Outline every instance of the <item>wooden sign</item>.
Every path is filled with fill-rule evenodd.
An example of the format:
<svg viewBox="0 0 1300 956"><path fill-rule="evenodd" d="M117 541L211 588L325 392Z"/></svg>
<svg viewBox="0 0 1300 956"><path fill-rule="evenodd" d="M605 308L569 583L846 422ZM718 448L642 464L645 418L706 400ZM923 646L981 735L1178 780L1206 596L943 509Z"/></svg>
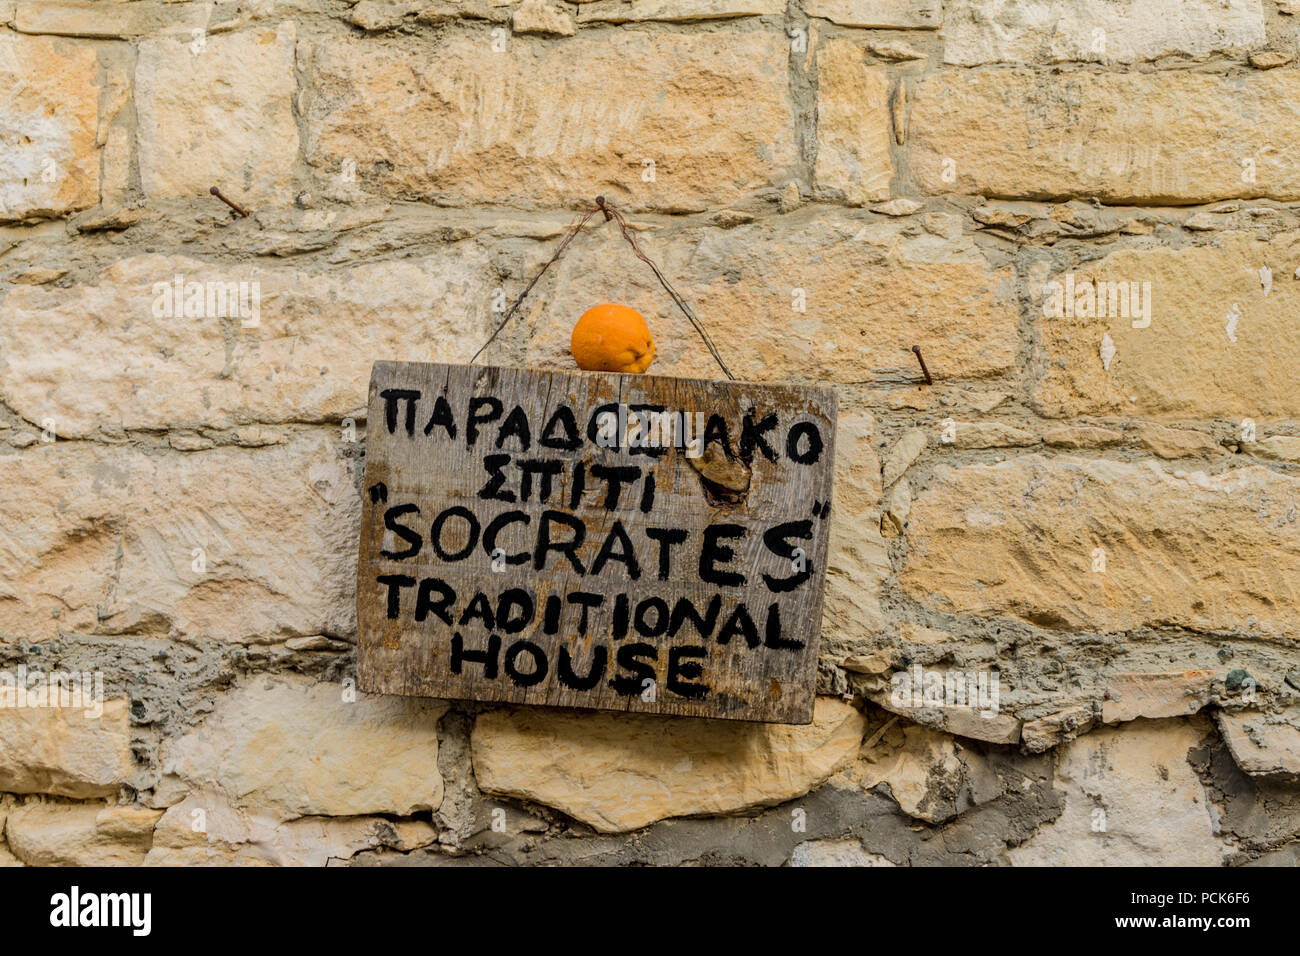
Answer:
<svg viewBox="0 0 1300 956"><path fill-rule="evenodd" d="M380 361L374 365L369 392L365 483L358 569L359 687L368 692L808 724L813 708L832 490L836 394L826 389L631 375Z"/></svg>

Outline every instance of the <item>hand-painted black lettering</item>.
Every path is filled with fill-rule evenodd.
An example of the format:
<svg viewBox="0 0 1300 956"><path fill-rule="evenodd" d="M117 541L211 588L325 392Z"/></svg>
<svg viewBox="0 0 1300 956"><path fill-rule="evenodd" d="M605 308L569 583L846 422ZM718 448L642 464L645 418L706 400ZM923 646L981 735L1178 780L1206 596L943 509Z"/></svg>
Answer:
<svg viewBox="0 0 1300 956"><path fill-rule="evenodd" d="M616 656L617 665L631 674L614 676L608 684L619 696L634 696L641 693L645 680L655 680L655 668L641 659L646 657L657 662L658 656L657 649L652 645L641 641L621 645L618 649Z"/></svg>
<svg viewBox="0 0 1300 956"><path fill-rule="evenodd" d="M707 659L707 649L696 644L670 647L668 654L668 669L665 683L668 690L676 695L690 699L704 698L710 691L706 685L691 682L703 675L702 665L688 658Z"/></svg>
<svg viewBox="0 0 1300 956"><path fill-rule="evenodd" d="M606 494L603 504L605 510L612 511L617 509L623 486L636 481L641 475L640 467L631 465L615 466L610 466L599 464L593 464L590 469L591 475L596 478L602 480L606 483Z"/></svg>
<svg viewBox="0 0 1300 956"><path fill-rule="evenodd" d="M804 421L793 424L787 436L786 449L787 457L799 464L812 465L820 460L825 445L820 430L815 422ZM800 451L801 440L806 440L806 447Z"/></svg>
<svg viewBox="0 0 1300 956"><path fill-rule="evenodd" d="M544 614L543 633L552 636L558 633L560 624L560 616L562 608L562 600L559 595L553 594L547 597Z"/></svg>
<svg viewBox="0 0 1300 956"><path fill-rule="evenodd" d="M496 610L496 621L498 629L508 634L521 632L533 620L535 607L534 599L528 591L521 588L509 588L502 592L498 599Z"/></svg>
<svg viewBox="0 0 1300 956"><path fill-rule="evenodd" d="M608 561L613 561L623 564L631 581L639 579L641 571L632 542L621 521L614 520L590 569L592 575L599 575ZM618 545L618 551L614 550L614 545Z"/></svg>
<svg viewBox="0 0 1300 956"><path fill-rule="evenodd" d="M531 445L531 438L528 418L521 406L516 405L507 416L499 430L495 444L496 448L501 449L506 439L513 437L520 443L520 451L527 452Z"/></svg>
<svg viewBox="0 0 1300 956"><path fill-rule="evenodd" d="M637 424L627 441L628 454L661 457L667 453L670 442L664 442L663 425L663 417L666 412L666 406L659 404L647 404L637 403L628 406L629 416L635 418Z"/></svg>
<svg viewBox="0 0 1300 956"><path fill-rule="evenodd" d="M563 460L524 460L517 463L522 472L520 495L520 500L526 502L531 500L533 479L534 474L541 476L538 498L539 503L548 503L552 493L552 480L562 472L564 465Z"/></svg>
<svg viewBox="0 0 1300 956"><path fill-rule="evenodd" d="M506 674L516 686L523 687L535 686L543 681L547 674L549 665L545 653L539 645L527 640L521 640L514 643L505 654L504 667ZM532 670L526 672L520 670L517 663L520 656L526 653L532 658Z"/></svg>
<svg viewBox="0 0 1300 956"><path fill-rule="evenodd" d="M627 594L621 592L616 596L611 633L614 640L620 640L627 636L628 632L630 612L630 602Z"/></svg>
<svg viewBox="0 0 1300 956"><path fill-rule="evenodd" d="M574 570L580 575L586 573L577 553L585 540L586 530L585 523L577 517L556 510L546 510L541 515L538 537L534 557L534 571L545 571L548 553L553 551L566 557ZM573 531L573 537L567 541L552 541L552 524L564 525Z"/></svg>
<svg viewBox="0 0 1300 956"><path fill-rule="evenodd" d="M781 636L780 606L778 602L774 602L769 606L766 619L764 645L769 648L789 650L801 650L805 647L805 643L796 639L788 639Z"/></svg>
<svg viewBox="0 0 1300 956"><path fill-rule="evenodd" d="M648 527L643 530L647 537L658 542L659 546L658 557L658 580L668 580L671 572L671 546L685 542L689 533L683 528L660 528Z"/></svg>
<svg viewBox="0 0 1300 956"><path fill-rule="evenodd" d="M794 560L796 547L786 539L811 540L813 536L811 519L803 519L794 521L783 522L767 530L764 535L764 545L771 552L779 557ZM761 576L769 590L774 593L784 593L794 590L810 579L813 573L813 562L805 555L802 559L802 569L786 577L778 578L765 573Z"/></svg>
<svg viewBox="0 0 1300 956"><path fill-rule="evenodd" d="M491 396L478 396L470 399L466 429L466 442L468 447L473 448L478 438L478 426L500 418L503 411L503 403L498 399Z"/></svg>
<svg viewBox="0 0 1300 956"><path fill-rule="evenodd" d="M483 465L489 474L489 480L478 493L479 499L492 500L498 500L512 503L516 501L515 492L507 490L502 490L507 478L503 470L511 461L511 456L507 453L486 455L483 460Z"/></svg>
<svg viewBox="0 0 1300 956"><path fill-rule="evenodd" d="M442 561L455 562L465 559L474 549L478 542L480 531L479 521L469 509L458 504L443 511L433 521L430 532L430 542L435 552ZM444 548L442 542L443 527L450 518L459 518L467 523L467 541L463 548L451 553Z"/></svg>
<svg viewBox="0 0 1300 956"><path fill-rule="evenodd" d="M738 603L717 636L717 644L726 645L730 643L731 638L737 634L743 635L749 648L759 647L760 641L756 626L749 612L743 603Z"/></svg>
<svg viewBox="0 0 1300 956"><path fill-rule="evenodd" d="M587 437L589 442L598 445L603 422L607 422L606 415L613 415L617 420L619 413L620 404L616 401L602 404L593 409L588 421L587 430ZM617 442L620 448L623 442L623 435L617 435Z"/></svg>
<svg viewBox="0 0 1300 956"><path fill-rule="evenodd" d="M557 665L557 677L560 685L574 690L587 691L592 690L602 678L607 665L608 652L605 646L597 646L593 649L591 666L586 675L579 676L574 672L572 658L568 647L560 647Z"/></svg>
<svg viewBox="0 0 1300 956"><path fill-rule="evenodd" d="M418 390L393 388L381 391L379 396L385 400L385 421L388 432L392 434L396 431L398 414L398 402L406 401L404 426L408 435L414 435L416 405L422 393Z"/></svg>
<svg viewBox="0 0 1300 956"><path fill-rule="evenodd" d="M398 619L400 612L400 594L401 588L414 586L416 579L408 575L396 574L379 575L376 579L378 583L386 585L388 589L386 612L388 619Z"/></svg>
<svg viewBox="0 0 1300 956"><path fill-rule="evenodd" d="M448 625L452 625L452 617L449 610L456 600L456 592L448 583L436 578L421 579L418 591L414 617L415 622L424 622L430 613ZM435 601L433 595L436 590L439 599Z"/></svg>
<svg viewBox="0 0 1300 956"><path fill-rule="evenodd" d="M542 447L570 451L577 450L581 444L581 439L574 414L570 407L562 404L558 407L545 427L539 443ZM564 430L563 438L554 434L554 430L557 424Z"/></svg>
<svg viewBox="0 0 1300 956"><path fill-rule="evenodd" d="M579 636L587 636L589 623L589 611L603 605L604 595L599 593L580 591L576 591L567 594L567 601L571 604L580 605L581 612L577 630Z"/></svg>
<svg viewBox="0 0 1300 956"><path fill-rule="evenodd" d="M443 427L449 439L456 439L457 428L449 404L444 396L440 395L436 397L433 412L423 431L427 437L435 426Z"/></svg>
<svg viewBox="0 0 1300 956"><path fill-rule="evenodd" d="M691 600L686 597L679 597L673 606L668 633L670 637L675 637L689 618L700 636L706 638L710 637L717 624L721 606L721 596L715 594L710 601L705 615L701 616Z"/></svg>
<svg viewBox="0 0 1300 956"><path fill-rule="evenodd" d="M521 522L526 526L531 523L531 516L522 510L513 510L499 514L488 524L483 533L482 539L484 551L495 560L494 553L498 547L498 536L506 526L512 523ZM532 555L527 551L523 551L513 554L506 554L503 559L507 565L518 565L527 563Z"/></svg>
<svg viewBox="0 0 1300 956"><path fill-rule="evenodd" d="M753 419L755 409L750 409L745 415L742 422L742 434L739 447L739 456L745 461L751 461L756 447L770 461L774 462L778 460L777 452L769 445L764 435L778 424L778 416L774 413L769 413L756 424Z"/></svg>
<svg viewBox="0 0 1300 956"><path fill-rule="evenodd" d="M719 538L739 538L745 535L746 529L742 524L720 523L706 526L703 532L703 541L699 561L699 576L704 582L719 586L740 587L745 585L746 579L742 573L738 572L719 570L716 565L729 562L735 558L735 550L730 546L719 543Z"/></svg>
<svg viewBox="0 0 1300 956"><path fill-rule="evenodd" d="M483 664L483 678L492 679L497 678L498 662L502 640L498 634L490 634L487 649L477 651L465 649L463 639L460 633L454 633L451 644L450 669L452 674L461 675L464 662Z"/></svg>
<svg viewBox="0 0 1300 956"><path fill-rule="evenodd" d="M483 592L479 591L475 593L459 618L458 626L464 627L471 621L476 619L481 621L485 630L490 631L496 630L495 618L487 597Z"/></svg>
<svg viewBox="0 0 1300 956"><path fill-rule="evenodd" d="M644 637L656 637L665 633L670 623L669 609L666 601L658 597L651 597L638 602L633 615L633 623L637 633Z"/></svg>
<svg viewBox="0 0 1300 956"><path fill-rule="evenodd" d="M409 547L400 551L392 552L381 548L380 556L392 560L401 560L412 557L418 554L423 544L423 538L418 532L397 522L398 517L413 512L418 518L419 510L417 505L409 503L388 508L385 512L384 519L384 525L386 529L394 533L403 540L408 543Z"/></svg>
<svg viewBox="0 0 1300 956"><path fill-rule="evenodd" d="M712 444L720 444L728 459L736 457L730 443L729 430L726 420L721 414L711 414L708 420L704 431L702 453Z"/></svg>
<svg viewBox="0 0 1300 956"><path fill-rule="evenodd" d="M579 462L574 466L573 479L571 485L569 500L569 507L572 511L577 509L585 489L586 473L586 466L584 462Z"/></svg>

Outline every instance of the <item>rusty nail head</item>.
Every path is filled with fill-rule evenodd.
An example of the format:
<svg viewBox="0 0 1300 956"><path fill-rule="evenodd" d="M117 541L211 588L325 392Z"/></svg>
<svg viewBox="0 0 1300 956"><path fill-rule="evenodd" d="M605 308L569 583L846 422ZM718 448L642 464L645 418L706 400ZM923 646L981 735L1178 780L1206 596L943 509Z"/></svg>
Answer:
<svg viewBox="0 0 1300 956"><path fill-rule="evenodd" d="M248 211L222 194L218 187L214 185L209 190L210 194L221 200L233 210L242 217L248 218L249 214Z"/></svg>
<svg viewBox="0 0 1300 956"><path fill-rule="evenodd" d="M911 349L916 356L924 376L927 385L932 385L933 381L931 375L921 354L920 346L914 344Z"/></svg>

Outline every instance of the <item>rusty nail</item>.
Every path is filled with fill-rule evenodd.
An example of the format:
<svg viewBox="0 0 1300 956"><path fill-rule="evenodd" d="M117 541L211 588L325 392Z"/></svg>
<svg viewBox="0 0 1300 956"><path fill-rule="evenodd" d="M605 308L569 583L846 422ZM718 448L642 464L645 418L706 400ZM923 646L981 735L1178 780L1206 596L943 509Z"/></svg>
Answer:
<svg viewBox="0 0 1300 956"><path fill-rule="evenodd" d="M604 215L605 221L609 221L612 219L612 215L605 205L605 199L603 195L598 195L596 198L596 203L598 207Z"/></svg>
<svg viewBox="0 0 1300 956"><path fill-rule="evenodd" d="M911 349L916 356L924 376L927 385L933 385L933 381L921 353L919 345L913 345Z"/></svg>
<svg viewBox="0 0 1300 956"><path fill-rule="evenodd" d="M246 218L249 216L249 212L233 201L222 194L216 185L210 187L209 193L218 198L227 205L239 215Z"/></svg>

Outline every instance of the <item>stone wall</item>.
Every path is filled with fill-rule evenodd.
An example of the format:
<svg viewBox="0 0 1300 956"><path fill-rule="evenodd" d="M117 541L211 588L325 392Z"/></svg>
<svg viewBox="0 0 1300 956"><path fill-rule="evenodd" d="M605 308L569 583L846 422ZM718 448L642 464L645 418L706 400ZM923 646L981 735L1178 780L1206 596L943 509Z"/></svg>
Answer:
<svg viewBox="0 0 1300 956"><path fill-rule="evenodd" d="M0 0L0 296L0 674L98 674L104 708L0 707L0 863L487 864L747 862L776 865L1296 863L1300 841L1300 80L1300 3L1272 0L261 0L249 2ZM840 395L836 498L815 722L789 727L452 704L355 694L354 583L366 379L373 359L465 361L596 193L631 215L643 244L703 318L739 378L834 384ZM570 324L589 304L614 299L642 310L656 334L658 374L715 375L706 351L609 224L578 239L485 357L493 363L567 367ZM996 714L894 694L896 674L999 676ZM259 291L244 311L166 300L176 279ZM208 192L212 185L252 214L243 219ZM919 386L918 345L935 382Z"/></svg>

